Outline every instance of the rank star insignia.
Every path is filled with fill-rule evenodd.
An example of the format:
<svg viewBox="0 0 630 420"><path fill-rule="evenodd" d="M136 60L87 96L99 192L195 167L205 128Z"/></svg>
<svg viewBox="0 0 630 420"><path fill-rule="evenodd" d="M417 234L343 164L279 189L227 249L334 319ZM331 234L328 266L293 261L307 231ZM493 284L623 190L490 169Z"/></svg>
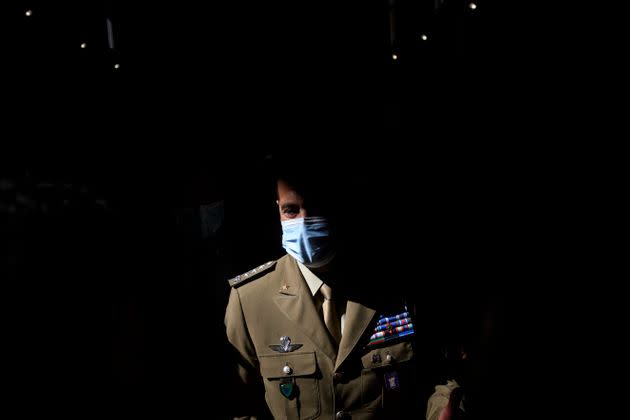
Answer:
<svg viewBox="0 0 630 420"><path fill-rule="evenodd" d="M286 336L282 336L280 339L280 345L268 345L270 346L268 347L277 352L284 353L291 352L296 350L303 346L301 345L303 344L291 344L291 340L290 337Z"/></svg>

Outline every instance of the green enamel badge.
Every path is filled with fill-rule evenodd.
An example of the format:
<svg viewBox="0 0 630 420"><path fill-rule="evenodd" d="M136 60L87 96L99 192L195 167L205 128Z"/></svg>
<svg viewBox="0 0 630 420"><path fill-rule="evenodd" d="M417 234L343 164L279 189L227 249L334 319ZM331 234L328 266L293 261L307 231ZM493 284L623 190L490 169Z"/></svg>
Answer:
<svg viewBox="0 0 630 420"><path fill-rule="evenodd" d="M294 383L292 382L282 382L284 383L280 383L279 387L281 392L283 396L289 399L291 399L294 393L295 387Z"/></svg>

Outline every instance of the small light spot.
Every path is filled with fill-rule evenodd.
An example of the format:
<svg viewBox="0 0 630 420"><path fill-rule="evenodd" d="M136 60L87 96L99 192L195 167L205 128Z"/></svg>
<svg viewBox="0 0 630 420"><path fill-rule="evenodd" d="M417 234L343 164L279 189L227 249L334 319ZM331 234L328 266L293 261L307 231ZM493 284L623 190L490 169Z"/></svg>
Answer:
<svg viewBox="0 0 630 420"><path fill-rule="evenodd" d="M421 40L423 41L427 41L428 40L428 36L426 34L422 34L421 36Z"/></svg>
<svg viewBox="0 0 630 420"><path fill-rule="evenodd" d="M88 45L84 42L80 44L80 48L85 49L87 46Z"/></svg>
<svg viewBox="0 0 630 420"><path fill-rule="evenodd" d="M475 3L471 3L470 2L469 7L471 10L476 10L477 6Z"/></svg>
<svg viewBox="0 0 630 420"><path fill-rule="evenodd" d="M392 58L393 60L397 60L398 58L398 56L396 54L392 54Z"/></svg>
<svg viewBox="0 0 630 420"><path fill-rule="evenodd" d="M30 17L32 14L33 13L32 10L28 9L30 10L26 10L25 12L25 16Z"/></svg>
<svg viewBox="0 0 630 420"><path fill-rule="evenodd" d="M120 64L116 63L115 65L114 63L114 69L119 69L120 68Z"/></svg>

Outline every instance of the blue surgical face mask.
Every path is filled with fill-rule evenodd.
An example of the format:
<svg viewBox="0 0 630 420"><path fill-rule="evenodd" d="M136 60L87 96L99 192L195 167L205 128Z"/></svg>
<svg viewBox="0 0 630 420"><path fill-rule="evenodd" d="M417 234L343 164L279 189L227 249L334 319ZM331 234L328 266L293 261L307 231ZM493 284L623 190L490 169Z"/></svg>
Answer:
<svg viewBox="0 0 630 420"><path fill-rule="evenodd" d="M334 257L334 251L330 235L329 223L327 219L322 217L304 217L281 222L283 232L282 241L282 245L286 251L298 261L308 267L320 267L328 263Z"/></svg>

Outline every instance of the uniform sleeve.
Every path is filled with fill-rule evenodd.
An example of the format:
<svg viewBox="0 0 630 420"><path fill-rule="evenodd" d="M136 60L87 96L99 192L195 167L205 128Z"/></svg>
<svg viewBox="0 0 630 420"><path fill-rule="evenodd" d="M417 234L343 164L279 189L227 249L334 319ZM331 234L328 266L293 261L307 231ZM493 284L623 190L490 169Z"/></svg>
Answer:
<svg viewBox="0 0 630 420"><path fill-rule="evenodd" d="M259 371L255 350L249 334L242 307L238 289L232 288L225 316L225 323L229 350L228 389L226 400L228 418L239 419L252 419L271 418L264 399L265 392L263 383Z"/></svg>
<svg viewBox="0 0 630 420"><path fill-rule="evenodd" d="M426 420L438 420L440 413L448 404L451 393L454 389L459 388L459 384L453 380L449 380L446 385L439 385L435 387L435 392L430 397L427 404ZM463 412L463 404L460 402L460 408Z"/></svg>

